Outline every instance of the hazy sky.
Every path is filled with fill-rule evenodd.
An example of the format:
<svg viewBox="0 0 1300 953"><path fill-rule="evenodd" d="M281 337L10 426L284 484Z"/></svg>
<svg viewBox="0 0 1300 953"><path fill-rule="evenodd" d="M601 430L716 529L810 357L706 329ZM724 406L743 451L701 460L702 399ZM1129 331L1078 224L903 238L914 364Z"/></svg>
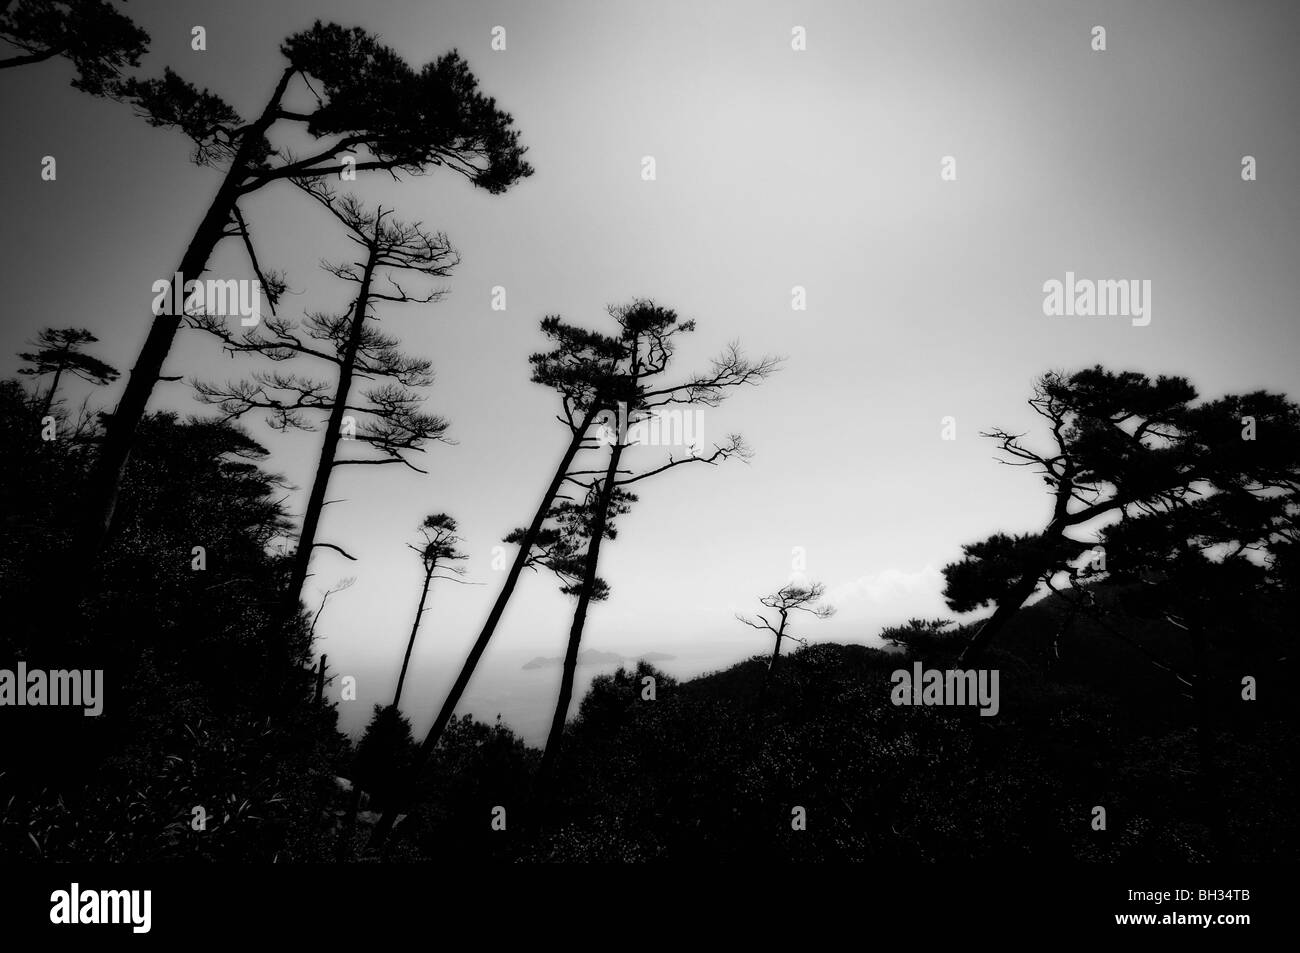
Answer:
<svg viewBox="0 0 1300 953"><path fill-rule="evenodd" d="M389 693L417 599L418 563L406 546L423 514L445 510L461 522L473 585L436 589L408 693L418 719L438 703L499 586L490 551L508 530L527 521L567 439L550 392L528 382L527 356L544 345L536 324L547 313L599 327L606 305L648 295L700 324L678 355L682 371L699 366L729 340L789 358L785 371L703 416L706 439L741 430L757 453L749 464L686 468L641 485L641 499L601 558L614 597L591 612L585 645L630 652L730 641L738 657L768 646L732 617L790 577L792 548L805 547L808 574L830 585L840 613L803 631L840 641L866 640L888 622L942 612L939 570L967 540L1042 526L1048 502L1034 474L998 466L980 428L1034 426L1024 402L1038 373L1093 364L1188 375L1207 396L1262 386L1300 395L1295 302L1300 254L1299 134L1293 110L1300 88L1300 8L1293 3L689 2L131 2L128 11L154 38L146 72L169 65L250 115L266 98L281 68L278 41L318 18L369 28L417 64L455 47L520 128L537 174L498 198L440 171L395 185L362 178L358 191L448 234L463 257L442 304L383 311L384 328L436 364L428 408L451 419L455 445L430 448L427 478L397 467L337 470L321 535L359 556L357 565L320 552L309 591L355 573L357 584L331 601L320 627L335 672L363 672L362 699ZM9 356L42 326L87 326L101 338L98 356L128 369L148 328L152 281L169 276L217 184L217 173L190 165L187 140L69 88L70 67L59 60L0 74L6 166L3 184L6 313L0 351ZM325 215L287 187L261 193L245 205L264 264L289 271L288 313L344 306L350 291L315 266L348 247ZM1042 283L1070 271L1082 277L1151 280L1150 326L1119 317L1044 317ZM524 578L493 653L562 655L572 603L540 576ZM259 366L224 356L213 339L188 331L174 347L166 372L226 380ZM278 436L254 417L249 427L274 453L273 466L305 487L320 435ZM200 411L184 384L163 384L152 406ZM250 277L239 245L227 244L211 273ZM1241 156L1257 157L1258 182L1241 181ZM207 27L208 51L190 50L192 25ZM42 156L57 157L58 181L40 181ZM956 157L957 181L940 181L941 157ZM507 288L508 310L491 311L491 288ZM1091 28L1106 27L1107 51L1091 51ZM506 27L507 51L489 49L494 25ZM807 311L791 310L794 285L807 288ZM807 28L807 50L791 50L793 26ZM944 416L956 417L957 440L940 440ZM656 158L656 182L640 177L645 155Z"/></svg>

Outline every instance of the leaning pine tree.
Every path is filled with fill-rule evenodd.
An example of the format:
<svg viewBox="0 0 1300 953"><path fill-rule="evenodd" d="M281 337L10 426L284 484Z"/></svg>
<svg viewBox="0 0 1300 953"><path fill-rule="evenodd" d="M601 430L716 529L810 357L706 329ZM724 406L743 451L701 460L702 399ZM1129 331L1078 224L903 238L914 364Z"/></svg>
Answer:
<svg viewBox="0 0 1300 953"><path fill-rule="evenodd" d="M19 353L19 357L27 366L19 368L19 374L36 377L52 375L52 379L42 401L40 414L42 418L50 414L55 402L59 386L64 375L69 375L99 386L107 385L118 378L120 371L83 351L84 345L98 342L97 338L87 330L75 328L44 328L32 343L36 351Z"/></svg>
<svg viewBox="0 0 1300 953"><path fill-rule="evenodd" d="M435 578L459 582L465 570L452 564L468 558L458 550L457 522L444 512L427 516L421 525L422 545L408 547L419 554L423 572L421 592L398 678L391 707L398 709L414 646L426 608L430 588ZM452 575L439 575L440 571Z"/></svg>
<svg viewBox="0 0 1300 953"><path fill-rule="evenodd" d="M584 473L572 469L580 452L608 445L605 423L630 396L628 369L637 353L648 371L667 361L669 355L654 348L639 328L659 323L667 313L644 301L629 308L610 309L619 326L615 336L573 326L552 315L541 322L542 331L556 346L531 357L534 382L553 388L560 398L563 413L559 417L570 437L529 525L511 535L520 545L487 618L420 749L418 764L427 762L452 717L525 569L536 564L538 545L547 543L547 525L567 483L580 481ZM675 387L646 387L636 400L658 402L657 407L690 399L705 405L718 402L726 388L759 382L775 368L776 360L748 361L734 345L715 361L709 372ZM584 563L577 593L585 615L585 606L603 590L599 578ZM384 844L397 815L395 809L386 812L372 835L372 847ZM676 326L678 332L693 329L691 321ZM572 549L568 550L566 568L573 569ZM729 453L743 449L737 444Z"/></svg>
<svg viewBox="0 0 1300 953"><path fill-rule="evenodd" d="M769 357L751 363L734 344L714 362L710 370L675 385L664 380L672 365L678 335L694 331L694 321L678 321L677 312L640 299L627 306L609 310L619 327L618 339L622 347L616 385L607 390L611 403L604 408L614 427L605 426L601 442L610 446L604 471L576 471L567 478L586 492L585 506L592 516L585 535L587 547L562 669L561 682L538 777L539 793L547 791L561 753L564 728L575 682L578 659L589 606L598 588L597 570L603 540L614 537L613 518L626 512L637 498L622 488L686 464L701 463L713 465L733 457L745 459L750 455L740 435L732 434L706 454L694 445L684 457L673 457L641 470L626 466L625 453L643 442L643 431L663 438L666 427L653 427L660 412L699 405L717 406L732 388L761 382L775 370L779 362Z"/></svg>
<svg viewBox="0 0 1300 953"><path fill-rule="evenodd" d="M459 581L465 570L453 564L466 558L458 549L457 522L446 513L428 515L420 526L421 544L407 546L419 555L423 572L419 601L401 665L392 703L387 707L376 705L372 719L359 743L353 765L352 791L336 847L336 860L346 860L353 842L363 791L368 791L383 803L391 796L393 785L401 780L414 748L409 721L400 712L400 701L414 647L427 606L429 591L435 578Z"/></svg>
<svg viewBox="0 0 1300 953"><path fill-rule="evenodd" d="M998 533L983 541L963 546L963 559L945 567L945 599L952 610L962 613L992 603L997 607L964 648L960 661L969 664L986 648L1039 586L1090 546L1069 536L1107 514L1123 514L1183 495L1204 473L1203 461L1192 451L1180 424L1197 392L1181 377L1150 378L1138 372L1115 373L1096 367L1068 375L1053 372L1041 376L1028 405L1047 422L1051 441L1042 449L1025 442L1025 435L997 429L982 434L997 441L1008 465L1036 468L1051 494L1051 514L1046 526L1037 534L1014 536Z"/></svg>
<svg viewBox="0 0 1300 953"><path fill-rule="evenodd" d="M218 336L230 352L255 352L275 362L303 356L333 364L337 375L332 382L294 374L260 372L247 380L219 385L195 382L200 399L218 405L231 419L256 410L268 410L272 427L314 429L309 414L327 414L319 456L284 597L283 615L287 620L297 615L314 548L324 546L354 559L337 544L318 541L318 530L333 470L343 466L401 464L423 473L408 457L414 452L423 452L425 443L443 439L448 425L444 419L420 412L421 397L412 389L432 383L430 361L403 355L396 340L376 330L376 304L430 303L442 295L437 289L419 297L408 294L395 277L404 273L423 278L446 277L457 260L444 235L427 233L420 225L392 220L390 210L367 211L352 195L339 199L324 186L303 184L346 228L350 239L361 251L358 262L323 266L336 277L357 287L355 296L344 314L309 314L302 329L282 318L267 319L264 327L234 335L219 317L208 314L189 316L192 324ZM352 439L379 453L373 457L339 456L340 442ZM358 378L383 381L355 396L353 387Z"/></svg>
<svg viewBox="0 0 1300 953"><path fill-rule="evenodd" d="M1041 450L1025 442L1024 435L996 429L984 435L997 439L1009 465L1035 468L1052 494L1051 518L1041 533L1019 536L997 533L984 540L963 546L963 559L944 567L945 599L952 610L963 613L992 603L997 608L962 651L961 661L968 663L984 650L1040 585L1047 584L1094 544L1066 534L1085 530L1108 513L1112 519L1169 511L1184 500L1233 487L1261 483L1261 459L1271 459L1264 451L1252 449L1255 421L1274 420L1282 413L1258 395L1234 395L1198 405L1196 391L1184 377L1152 378L1137 372L1112 372L1098 366L1069 375L1050 373L1041 378L1029 405L1050 424L1051 444ZM1241 408L1259 407L1257 416Z"/></svg>
<svg viewBox="0 0 1300 953"><path fill-rule="evenodd" d="M151 125L177 128L193 141L195 162L222 170L222 181L174 270L184 281L197 280L206 270L216 246L227 237L241 238L259 275L250 231L240 205L248 196L277 181L352 174L369 170L416 174L437 166L453 170L491 193L500 193L531 172L510 117L478 90L477 80L457 53L451 52L417 70L367 32L318 22L312 28L290 36L280 48L287 62L257 117L246 120L216 94L196 88L168 68L162 78L117 82L112 94L133 106ZM110 531L117 495L136 432L183 317L166 309L155 317L114 414L87 489L88 511L77 552L95 561ZM272 143L270 135L282 130L305 136L311 144L304 156ZM290 92L300 86L308 105L294 106L289 101Z"/></svg>

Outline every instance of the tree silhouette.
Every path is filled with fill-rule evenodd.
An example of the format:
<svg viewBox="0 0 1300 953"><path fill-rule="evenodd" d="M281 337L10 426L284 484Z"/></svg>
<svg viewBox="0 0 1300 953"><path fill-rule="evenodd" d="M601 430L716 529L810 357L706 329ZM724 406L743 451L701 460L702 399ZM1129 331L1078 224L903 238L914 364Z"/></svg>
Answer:
<svg viewBox="0 0 1300 953"><path fill-rule="evenodd" d="M349 588L356 583L356 577L346 577L323 590L321 600L313 616L308 630L309 634L314 637L316 627L330 597ZM320 670L323 676L323 665Z"/></svg>
<svg viewBox="0 0 1300 953"><path fill-rule="evenodd" d="M195 162L224 169L222 182L174 271L191 281L203 274L218 243L227 237L241 237L258 273L250 231L239 204L266 185L289 179L302 180L369 170L416 174L436 166L452 170L495 195L531 173L510 117L479 91L474 74L454 50L417 70L368 32L318 22L313 27L289 37L280 47L287 63L257 118L247 121L217 95L194 87L168 68L162 78L126 81L115 85L114 95L130 104L154 126L177 128L193 141ZM96 557L111 527L116 497L133 437L183 317L163 311L154 320L109 427L88 492L88 515L79 552ZM303 158L272 144L269 134L284 123L323 143ZM285 99L296 77L311 99L309 106L294 109Z"/></svg>
<svg viewBox="0 0 1300 953"><path fill-rule="evenodd" d="M430 587L434 577L456 581L464 572L463 568L449 564L466 559L466 554L459 552L457 547L461 540L456 534L458 526L453 518L443 513L428 515L421 525L423 545L407 547L419 553L424 573L420 597L398 679L391 708L398 709L411 656L424 612ZM451 576L436 576L439 569L450 572Z"/></svg>
<svg viewBox="0 0 1300 953"><path fill-rule="evenodd" d="M86 329L70 328L58 329L44 328L31 344L39 350L32 352L22 352L17 356L30 366L19 369L18 373L39 378L50 373L54 375L44 399L40 416L47 416L53 406L61 377L67 373L101 387L112 382L119 377L119 370L81 351L84 345L98 342L97 338Z"/></svg>
<svg viewBox="0 0 1300 953"><path fill-rule="evenodd" d="M354 558L335 544L318 541L317 532L332 473L338 466L400 464L423 473L409 458L429 441L444 440L448 424L443 418L420 412L421 398L411 389L432 383L431 362L402 354L397 341L373 328L375 303L429 303L443 296L439 289L417 298L403 289L396 276L405 272L423 278L446 277L458 259L444 235L427 233L421 226L390 219L391 210L367 211L353 195L338 199L328 187L300 183L345 226L350 240L362 250L361 261L323 265L334 276L357 287L356 295L345 314L309 314L303 329L281 318L268 319L265 327L234 334L217 315L191 315L190 323L219 337L230 352L254 352L279 363L304 355L335 365L338 377L331 383L300 375L262 372L247 380L220 385L194 382L199 399L218 405L229 419L260 409L270 411L269 423L276 428L314 429L309 414L327 413L318 463L306 505L284 602L286 616L296 614L314 547L327 547ZM340 458L338 450L351 416L357 440L380 454L374 458ZM358 403L352 392L356 378L387 380L366 390Z"/></svg>
<svg viewBox="0 0 1300 953"><path fill-rule="evenodd" d="M77 72L70 85L93 95L109 95L125 66L137 67L149 44L149 35L106 0L19 0L8 10L9 2L5 0L0 9L0 39L19 52L15 55L0 59L0 69L29 65L62 56L70 60Z"/></svg>
<svg viewBox="0 0 1300 953"><path fill-rule="evenodd" d="M679 385L644 390L638 395L630 390L627 370L635 352L645 358L644 347L650 352L651 367L668 358L642 341L642 347L628 348L642 321L654 321L655 307L649 306L609 310L619 324L618 334L613 336L567 324L557 316L547 316L541 323L542 332L555 345L551 350L531 355L532 381L553 388L560 398L562 413L556 417L568 429L570 439L527 529L510 534L520 545L488 616L421 747L418 764L426 763L449 723L475 669L493 635L524 569L536 565L537 548L557 500L568 482L579 482L585 474L571 469L580 451L597 449L608 442L593 431L600 417L616 412L620 402L639 402L646 410L688 400L707 405L720 401L727 388L759 382L775 369L777 360L748 361L734 344L706 372ZM585 606L604 589L588 551L577 598L585 616ZM374 830L370 846L381 847L392 828L396 811L388 810ZM606 519L615 487L610 484L605 506L597 500L597 513ZM647 476L695 458L669 463L642 475ZM605 529L592 526L590 539L600 539ZM725 452L733 454L744 448L738 441ZM686 321L677 330L690 330L694 324Z"/></svg>
<svg viewBox="0 0 1300 953"><path fill-rule="evenodd" d="M780 361L769 357L754 361L746 360L735 343L707 371L677 385L663 383L662 376L669 371L680 334L694 332L694 321L679 321L677 313L643 298L608 312L618 325L622 351L614 386L608 390L612 402L603 409L615 424L612 434L607 423L602 442L610 444L605 472L576 470L566 478L588 493L586 507L595 515L589 532L582 579L568 639L556 705L539 772L539 789L547 789L561 753L564 727L576 677L577 662L588 610L596 589L598 561L603 540L612 537L612 518L626 511L635 497L619 498L620 488L689 463L716 464L731 457L748 458L749 452L739 434L731 434L708 455L693 448L687 457L669 457L665 464L639 471L622 467L623 454L636 443L632 430L665 406L718 405L732 388L759 383L774 371Z"/></svg>
<svg viewBox="0 0 1300 953"><path fill-rule="evenodd" d="M1258 392L1210 403L1190 411L1186 428L1205 459L1232 462L1214 475L1219 485L1200 486L1197 493L1165 500L1145 512L1103 528L1100 534L1110 578L1119 583L1137 583L1122 600L1129 615L1160 619L1187 636L1195 664L1195 681L1191 684L1197 719L1197 746L1208 820L1220 854L1230 860L1233 852L1221 774L1215 752L1215 676L1222 668L1214 662L1217 647L1235 642L1269 658L1284 658L1290 651L1290 639L1268 639L1273 626L1261 624L1260 607L1293 604L1300 589L1300 564L1295 557L1300 543L1300 408L1279 395ZM1242 419L1255 422L1254 439L1242 440Z"/></svg>
<svg viewBox="0 0 1300 953"><path fill-rule="evenodd" d="M556 345L552 350L531 355L532 381L553 388L559 395L564 415L558 418L570 432L568 443L527 529L513 531L508 538L520 545L489 614L419 751L418 764L424 764L453 718L456 707L511 598L523 569L538 566L537 542L554 545L559 535L543 534L572 462L582 447L595 445L595 438L588 433L607 400L603 395L619 355L618 342L607 336L568 325L555 316L549 316L541 322L542 333ZM387 810L372 834L371 847L383 845L395 819L396 809Z"/></svg>
<svg viewBox="0 0 1300 953"><path fill-rule="evenodd" d="M353 767L353 786L336 851L336 860L345 860L352 844L363 791L378 795L379 804L386 806L392 803L395 787L412 764L415 748L409 721L400 712L400 701L413 649L426 606L427 597L434 577L458 581L464 569L449 564L467 558L458 549L457 522L445 513L427 515L421 525L422 545L408 547L419 554L424 573L419 602L403 659L392 702L388 707L375 705L374 714L358 747ZM453 574L449 576L436 576L440 568Z"/></svg>
<svg viewBox="0 0 1300 953"><path fill-rule="evenodd" d="M834 607L823 602L825 591L824 584L816 582L801 584L791 582L773 593L760 598L760 603L775 614L772 619L760 612L752 618L737 614L737 620L753 628L771 632L775 639L772 653L764 678L765 686L773 674L780 654L783 640L787 638L804 645L804 640L791 634L788 629L791 614L795 612L806 612L819 619L831 618L835 611Z"/></svg>
<svg viewBox="0 0 1300 953"><path fill-rule="evenodd" d="M353 789L349 815L345 829L354 827L362 790L368 792L378 805L385 805L392 797L394 784L399 780L403 770L409 766L415 747L410 723L395 706L374 705L372 718L357 746L353 769Z"/></svg>
<svg viewBox="0 0 1300 953"><path fill-rule="evenodd" d="M982 542L963 546L963 559L944 568L946 601L954 611L963 612L992 603L997 607L963 650L961 660L966 663L978 656L1045 579L1089 547L1066 536L1067 531L1112 512L1143 508L1187 494L1189 488L1218 465L1194 450L1184 431L1189 405L1197 394L1186 378L1162 376L1154 380L1138 372L1115 373L1097 366L1068 376L1052 371L1040 378L1028 405L1049 423L1052 448L1038 451L1024 442L1025 435L995 429L982 434L998 441L1006 465L1035 467L1052 495L1051 518L1041 533L1013 537L998 533Z"/></svg>

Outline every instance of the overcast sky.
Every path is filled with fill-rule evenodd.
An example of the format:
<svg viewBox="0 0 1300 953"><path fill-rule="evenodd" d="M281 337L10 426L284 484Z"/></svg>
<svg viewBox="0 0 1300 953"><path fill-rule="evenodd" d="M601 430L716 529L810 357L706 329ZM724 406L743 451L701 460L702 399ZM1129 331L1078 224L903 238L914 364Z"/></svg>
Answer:
<svg viewBox="0 0 1300 953"><path fill-rule="evenodd" d="M384 328L436 364L428 408L451 419L455 445L430 448L427 478L400 468L348 468L336 472L322 535L360 557L356 565L320 552L308 593L351 574L359 581L332 601L319 627L334 670L378 672L362 693L377 700L390 690L418 593L418 563L406 546L425 513L445 510L461 522L472 585L437 588L412 675L417 716L439 702L500 585L491 548L529 517L567 439L550 392L528 382L527 355L543 346L536 324L547 313L600 327L606 305L648 295L700 324L678 355L682 371L701 365L728 340L789 358L783 373L704 414L706 439L741 430L757 453L749 464L685 468L640 486L641 499L601 558L614 597L592 610L585 645L631 653L730 640L738 657L768 646L732 618L790 577L795 546L836 597L838 617L806 625L806 635L863 642L889 622L943 612L938 569L991 530L1029 531L1044 524L1048 499L1034 474L997 465L982 427L1032 428L1025 401L1039 373L1094 364L1189 376L1205 396L1263 387L1300 395L1295 299L1300 251L1298 10L1294 3L688 2L134 2L127 11L154 37L146 72L169 65L248 115L260 107L282 69L278 41L319 17L375 31L417 65L455 47L521 130L536 175L499 197L443 172L394 184L362 179L358 192L447 233L463 257L441 304L383 311ZM0 339L5 364L41 326L85 326L101 337L97 356L128 369L148 328L152 282L169 276L217 184L217 173L190 165L188 141L69 88L70 68L61 59L3 75L6 313ZM264 264L289 271L288 314L345 305L349 291L315 265L348 247L323 213L285 186L245 204ZM1151 324L1140 328L1124 317L1044 317L1043 283L1066 275L1151 281ZM572 603L543 576L524 578L493 652L562 655ZM166 373L227 380L258 366L223 356L214 340L189 331L174 346ZM253 419L249 427L274 453L272 465L305 487L320 435L280 436ZM152 406L199 412L184 384L163 384ZM219 252L211 274L250 277L237 244ZM1241 181L1241 156L1257 157L1258 182ZM208 51L190 50L190 27L206 27ZM57 157L57 181L39 180L44 155ZM507 311L491 310L492 287L507 288ZM507 50L490 50L493 26L506 27ZM940 180L942 157L955 157L957 181ZM1106 52L1091 50L1093 25L1106 27ZM793 286L806 287L807 311L791 310ZM807 50L791 50L792 27L806 27ZM942 418L956 417L957 440L941 440ZM642 157L655 157L657 180L642 181Z"/></svg>

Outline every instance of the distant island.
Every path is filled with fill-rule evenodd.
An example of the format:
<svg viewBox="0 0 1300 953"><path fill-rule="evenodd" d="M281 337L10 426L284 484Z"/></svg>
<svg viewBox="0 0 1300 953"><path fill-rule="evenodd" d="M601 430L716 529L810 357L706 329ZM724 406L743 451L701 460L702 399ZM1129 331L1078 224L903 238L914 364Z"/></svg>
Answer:
<svg viewBox="0 0 1300 953"><path fill-rule="evenodd" d="M611 652L589 649L584 649L578 653L578 665L601 665L640 661L657 662L673 660L675 656L669 654L652 652L630 657ZM563 657L539 657L533 659L522 666L523 670L530 670L562 665Z"/></svg>

